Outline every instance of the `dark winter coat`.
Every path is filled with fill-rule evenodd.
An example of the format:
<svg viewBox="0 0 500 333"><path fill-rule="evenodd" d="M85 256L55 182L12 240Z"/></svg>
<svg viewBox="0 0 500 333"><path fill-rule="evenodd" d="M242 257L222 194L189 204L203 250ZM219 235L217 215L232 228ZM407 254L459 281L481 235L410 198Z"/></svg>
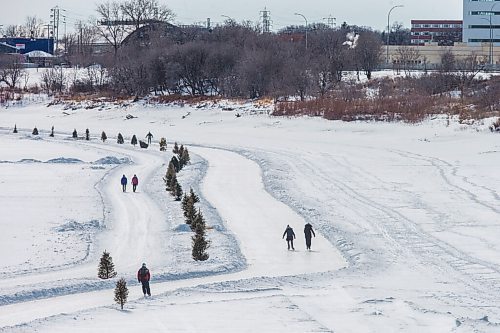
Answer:
<svg viewBox="0 0 500 333"><path fill-rule="evenodd" d="M284 238L286 234L286 239L287 241L295 239L295 234L292 228L291 227L287 227L284 233L282 238Z"/></svg>
<svg viewBox="0 0 500 333"><path fill-rule="evenodd" d="M132 185L138 185L138 179L135 175L132 179Z"/></svg>
<svg viewBox="0 0 500 333"><path fill-rule="evenodd" d="M127 179L124 175L121 179L121 185L126 185L127 183Z"/></svg>
<svg viewBox="0 0 500 333"><path fill-rule="evenodd" d="M137 274L137 278L139 282L145 282L150 280L150 274L149 270L145 267L141 267L138 272Z"/></svg>
<svg viewBox="0 0 500 333"><path fill-rule="evenodd" d="M313 229L311 224L307 223L304 228L304 231L305 237L310 239L313 235L315 238L315 233Z"/></svg>

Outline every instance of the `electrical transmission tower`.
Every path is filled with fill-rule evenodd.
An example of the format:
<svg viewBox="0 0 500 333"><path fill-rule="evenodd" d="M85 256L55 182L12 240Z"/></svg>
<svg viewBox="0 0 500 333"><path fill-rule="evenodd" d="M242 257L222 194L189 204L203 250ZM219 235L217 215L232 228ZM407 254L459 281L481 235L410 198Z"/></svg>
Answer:
<svg viewBox="0 0 500 333"><path fill-rule="evenodd" d="M264 10L260 12L262 21L262 33L270 33L270 29L272 21L271 22L270 15L270 11L269 11L265 8Z"/></svg>
<svg viewBox="0 0 500 333"><path fill-rule="evenodd" d="M329 29L334 29L336 25L336 18L331 16L330 14L329 17L325 18L322 19L327 21L327 25L331 28Z"/></svg>
<svg viewBox="0 0 500 333"><path fill-rule="evenodd" d="M56 7L51 8L51 13L50 15L51 19L50 23L52 27L52 33L55 47L54 48L54 53L57 53L58 47L59 26L60 16L60 10L58 6L54 6Z"/></svg>

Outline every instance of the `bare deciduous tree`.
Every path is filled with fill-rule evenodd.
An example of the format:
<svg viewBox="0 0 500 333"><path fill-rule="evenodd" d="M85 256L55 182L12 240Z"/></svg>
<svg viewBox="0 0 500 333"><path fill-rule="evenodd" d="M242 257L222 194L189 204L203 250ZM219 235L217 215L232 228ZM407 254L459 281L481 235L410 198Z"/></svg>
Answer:
<svg viewBox="0 0 500 333"><path fill-rule="evenodd" d="M98 20L96 26L95 26L100 36L102 37L114 48L115 57L121 44L126 35L126 31L123 25L119 24L119 22L124 20L122 12L120 3L116 2L107 2L98 5L96 10L98 15Z"/></svg>
<svg viewBox="0 0 500 333"><path fill-rule="evenodd" d="M124 18L133 22L136 30L142 25L153 22L158 21L166 22L170 21L174 18L174 14L169 8L164 5L160 5L157 0L131 0L124 2L121 6L122 13Z"/></svg>

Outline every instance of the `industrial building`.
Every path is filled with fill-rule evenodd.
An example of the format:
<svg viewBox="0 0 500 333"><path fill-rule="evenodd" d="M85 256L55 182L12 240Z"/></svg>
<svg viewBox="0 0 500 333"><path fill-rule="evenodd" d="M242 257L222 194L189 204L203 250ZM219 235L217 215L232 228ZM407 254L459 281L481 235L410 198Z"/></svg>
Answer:
<svg viewBox="0 0 500 333"><path fill-rule="evenodd" d="M491 43L495 46L500 46L500 0L463 0L463 42L467 43L470 45L479 45L482 43Z"/></svg>

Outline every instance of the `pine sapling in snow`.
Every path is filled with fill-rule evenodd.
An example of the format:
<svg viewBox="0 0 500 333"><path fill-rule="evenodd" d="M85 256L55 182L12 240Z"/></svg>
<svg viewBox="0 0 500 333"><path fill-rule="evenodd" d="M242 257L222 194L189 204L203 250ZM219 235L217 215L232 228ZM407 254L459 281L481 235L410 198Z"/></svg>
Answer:
<svg viewBox="0 0 500 333"><path fill-rule="evenodd" d="M181 156L180 157L180 163L183 167L184 166L190 163L190 158L189 153L187 148L186 147L183 151Z"/></svg>
<svg viewBox="0 0 500 333"><path fill-rule="evenodd" d="M175 170L174 166L172 162L170 162L165 176L163 179L165 183L166 189L166 191L170 191L171 187L172 178L175 176Z"/></svg>
<svg viewBox="0 0 500 333"><path fill-rule="evenodd" d="M193 223L196 216L196 211L193 200L190 197L187 202L186 208L184 211L185 220L186 224L190 225L190 227ZM195 230L193 229L195 228L191 227L192 230Z"/></svg>
<svg viewBox="0 0 500 333"><path fill-rule="evenodd" d="M17 126L17 125L16 123L13 131L13 133L18 133Z"/></svg>
<svg viewBox="0 0 500 333"><path fill-rule="evenodd" d="M88 127L85 132L85 140L89 141L90 139L90 133Z"/></svg>
<svg viewBox="0 0 500 333"><path fill-rule="evenodd" d="M39 133L37 127L34 127L33 132L32 130L32 135L38 135Z"/></svg>
<svg viewBox="0 0 500 333"><path fill-rule="evenodd" d="M192 188L190 188L190 197L194 203L198 203L200 200L198 196L197 196Z"/></svg>
<svg viewBox="0 0 500 333"><path fill-rule="evenodd" d="M74 131L72 132L72 136L75 140L78 136L77 133L77 131L75 128Z"/></svg>
<svg viewBox="0 0 500 333"><path fill-rule="evenodd" d="M50 135L48 136L53 137L54 137L54 126L52 126Z"/></svg>
<svg viewBox="0 0 500 333"><path fill-rule="evenodd" d="M206 261L209 257L208 253L205 251L209 248L210 242L206 240L206 224L203 216L200 209L196 215L195 222L196 227L195 230L195 234L192 238L192 258L197 261Z"/></svg>
<svg viewBox="0 0 500 333"><path fill-rule="evenodd" d="M107 139L107 136L105 132L103 131L101 135L101 139L104 143Z"/></svg>
<svg viewBox="0 0 500 333"><path fill-rule="evenodd" d="M121 133L118 133L117 139L117 143L119 144L123 144L124 143L124 139Z"/></svg>
<svg viewBox="0 0 500 333"><path fill-rule="evenodd" d="M124 278L121 278L117 281L116 286L114 292L114 299L116 303L120 305L122 310L124 305L127 301L129 291L126 285L126 282Z"/></svg>
<svg viewBox="0 0 500 333"><path fill-rule="evenodd" d="M180 201L182 196L183 191L181 186L177 181L176 185L175 192L174 196L176 201Z"/></svg>
<svg viewBox="0 0 500 333"><path fill-rule="evenodd" d="M136 135L134 134L131 140L131 143L133 146L137 145L138 142L137 139Z"/></svg>
<svg viewBox="0 0 500 333"><path fill-rule="evenodd" d="M172 151L174 154L178 154L179 152L179 148L177 142L175 142L174 145L174 147Z"/></svg>
<svg viewBox="0 0 500 333"><path fill-rule="evenodd" d="M118 274L115 272L114 265L112 259L112 258L109 253L105 250L102 255L100 261L100 263L98 269L98 277L102 279L107 279L115 277Z"/></svg>
<svg viewBox="0 0 500 333"><path fill-rule="evenodd" d="M170 163L172 163L176 172L179 172L180 171L180 167L178 159L177 159L174 155L171 159Z"/></svg>
<svg viewBox="0 0 500 333"><path fill-rule="evenodd" d="M176 174L174 174L171 180L170 185L170 189L169 191L171 195L175 197L176 195L177 185L178 183L177 179Z"/></svg>
<svg viewBox="0 0 500 333"><path fill-rule="evenodd" d="M167 147L167 142L165 138L163 136L160 140L160 144L159 142L160 147L160 151L166 151Z"/></svg>

